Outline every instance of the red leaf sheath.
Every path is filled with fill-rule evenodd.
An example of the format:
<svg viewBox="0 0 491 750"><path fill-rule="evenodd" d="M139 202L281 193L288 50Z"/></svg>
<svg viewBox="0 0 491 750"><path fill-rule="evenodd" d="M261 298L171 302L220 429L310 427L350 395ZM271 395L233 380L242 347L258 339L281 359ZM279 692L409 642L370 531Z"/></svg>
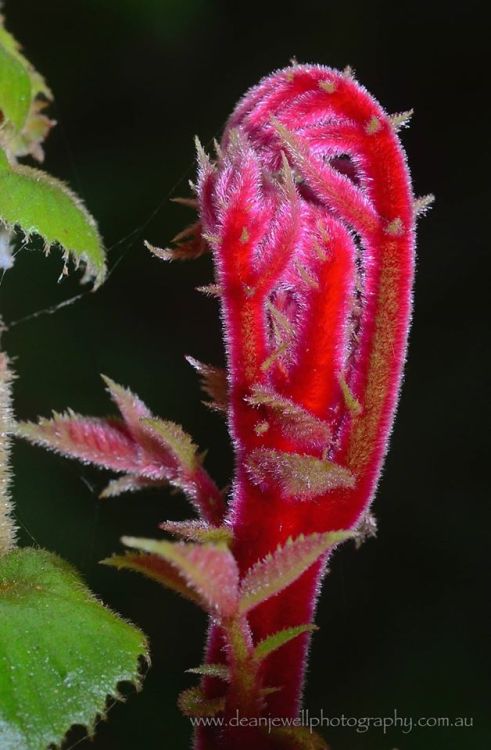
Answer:
<svg viewBox="0 0 491 750"><path fill-rule="evenodd" d="M407 343L414 264L414 210L408 168L393 122L368 92L350 77L324 66L295 66L272 74L244 96L229 120L216 165L201 157L198 186L201 222L212 247L221 297L230 393L229 422L236 458L230 519L234 533L234 550L241 573L285 540L306 533L355 527L373 498L394 417ZM255 641L278 629L311 621L323 565L315 565L285 591L258 607L250 616ZM284 686L268 700L272 715L295 716L299 708L308 636L300 636L266 661L263 685ZM220 638L211 633L209 655L212 662Z"/></svg>

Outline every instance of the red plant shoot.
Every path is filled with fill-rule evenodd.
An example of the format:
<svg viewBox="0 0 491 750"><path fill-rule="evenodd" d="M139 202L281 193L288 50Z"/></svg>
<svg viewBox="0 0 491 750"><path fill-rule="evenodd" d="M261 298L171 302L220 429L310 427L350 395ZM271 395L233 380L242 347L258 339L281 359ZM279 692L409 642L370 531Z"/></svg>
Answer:
<svg viewBox="0 0 491 750"><path fill-rule="evenodd" d="M429 206L431 198L413 199L407 164L396 132L410 119L411 112L389 116L351 75L321 66L295 64L266 78L241 100L229 120L213 162L198 144L197 202L200 220L179 236L176 250L152 250L165 259L195 257L211 247L217 280L208 291L220 297L227 361L226 373L191 359L215 408L226 412L235 451L235 473L228 506L207 473L191 440L178 426L156 420L136 397L107 380L125 421L90 420L70 415L19 427L22 435L73 456L125 473L106 495L166 480L185 490L202 520L163 524L163 529L187 541L173 542L125 538L126 544L139 551L109 559L108 563L146 573L204 607L212 615L205 664L195 670L204 682L180 696L180 706L189 716L224 715L224 727L198 729L195 744L197 750L240 748L315 747L302 729L279 730L268 736L252 725L227 729L226 721L237 713L250 719L264 715L294 718L299 711L315 602L330 549L366 524L392 426L406 351L414 267L415 217Z"/></svg>

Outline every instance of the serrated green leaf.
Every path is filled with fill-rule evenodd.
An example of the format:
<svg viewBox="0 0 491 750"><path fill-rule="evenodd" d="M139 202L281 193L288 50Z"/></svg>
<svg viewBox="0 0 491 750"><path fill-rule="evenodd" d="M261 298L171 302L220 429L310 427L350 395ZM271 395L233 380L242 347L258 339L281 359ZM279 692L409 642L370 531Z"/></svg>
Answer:
<svg viewBox="0 0 491 750"><path fill-rule="evenodd" d="M304 624L302 625L289 627L276 632L265 638L258 643L254 650L254 656L258 661L262 661L273 652L300 635L317 630L316 626L312 624Z"/></svg>
<svg viewBox="0 0 491 750"><path fill-rule="evenodd" d="M76 723L92 729L99 714L104 715L107 697L115 694L119 682L140 683L139 658L147 655L147 643L142 633L106 608L92 596L72 567L56 556L45 551L28 548L15 550L0 559L0 745L3 750L43 750L52 744L58 746L71 726Z"/></svg>
<svg viewBox="0 0 491 750"><path fill-rule="evenodd" d="M0 149L0 222L10 228L17 226L28 236L35 234L42 238L47 248L54 244L60 245L65 254L71 254L77 266L81 261L85 266L86 270L84 279L94 278L95 288L102 283L106 272L104 248L95 221L85 208L80 199L61 182L40 171L21 165L11 165L4 152Z"/></svg>
<svg viewBox="0 0 491 750"><path fill-rule="evenodd" d="M122 537L123 543L130 547L161 557L173 566L192 589L198 593L203 607L213 615L225 618L233 616L237 608L239 574L237 564L232 554L227 548L211 544L176 543L142 538Z"/></svg>
<svg viewBox="0 0 491 750"><path fill-rule="evenodd" d="M293 540L288 540L286 544L277 548L274 552L258 562L248 570L242 582L239 606L239 611L244 614L271 597L277 594L296 580L315 562L333 546L354 534L343 530L324 533L316 533L305 536L302 535Z"/></svg>

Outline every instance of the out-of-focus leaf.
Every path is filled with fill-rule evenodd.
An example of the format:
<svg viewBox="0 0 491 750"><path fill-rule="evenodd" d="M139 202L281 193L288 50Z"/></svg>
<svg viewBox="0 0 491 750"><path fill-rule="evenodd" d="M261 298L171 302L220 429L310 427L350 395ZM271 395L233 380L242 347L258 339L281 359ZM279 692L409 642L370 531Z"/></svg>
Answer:
<svg viewBox="0 0 491 750"><path fill-rule="evenodd" d="M78 723L92 730L99 715L104 715L108 696L116 696L118 683L130 682L137 686L140 682L139 661L142 656L147 657L147 643L142 633L107 609L92 596L74 570L59 558L45 551L27 548L14 550L0 559L0 747L4 750L44 750L52 745L59 745L71 726Z"/></svg>
<svg viewBox="0 0 491 750"><path fill-rule="evenodd" d="M31 82L28 73L23 65L0 43L0 111L5 121L13 127L16 131L20 131L24 125L31 105Z"/></svg>
<svg viewBox="0 0 491 750"><path fill-rule="evenodd" d="M207 698L202 691L200 687L196 686L183 691L179 696L178 701L178 706L183 714L190 717L209 716L213 716L224 710L226 700L222 697L214 698Z"/></svg>
<svg viewBox="0 0 491 750"><path fill-rule="evenodd" d="M53 97L44 79L21 53L18 43L3 25L3 20L0 15L0 120L3 120L0 141L11 155L18 157L30 154L40 162L44 157L41 145L54 123L42 111Z"/></svg>
<svg viewBox="0 0 491 750"><path fill-rule="evenodd" d="M202 676L215 677L224 681L228 681L230 678L230 671L227 665L223 664L204 664L197 667L186 670L189 673L200 675Z"/></svg>

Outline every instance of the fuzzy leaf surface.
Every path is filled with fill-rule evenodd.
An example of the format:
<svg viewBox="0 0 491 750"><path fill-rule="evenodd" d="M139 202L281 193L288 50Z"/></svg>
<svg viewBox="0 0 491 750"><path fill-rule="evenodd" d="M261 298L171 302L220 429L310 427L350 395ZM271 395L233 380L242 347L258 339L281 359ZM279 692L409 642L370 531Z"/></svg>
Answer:
<svg viewBox="0 0 491 750"><path fill-rule="evenodd" d="M129 389L116 383L106 375L101 375L108 392L119 411L134 439L139 440L144 432L141 420L148 418L152 418L152 413L140 398Z"/></svg>
<svg viewBox="0 0 491 750"><path fill-rule="evenodd" d="M0 149L0 222L10 228L17 226L27 235L39 235L47 247L57 243L65 253L72 256L76 265L83 263L85 267L84 279L93 279L96 287L102 283L106 272L104 248L94 219L88 212L79 198L61 182L40 171L21 165L14 166L10 164L4 152Z"/></svg>
<svg viewBox="0 0 491 750"><path fill-rule="evenodd" d="M296 580L315 562L332 547L352 535L350 532L341 531L322 533L316 533L290 540L283 546L278 547L275 552L262 559L248 570L242 582L239 609L242 614L246 613L264 601L277 594Z"/></svg>
<svg viewBox="0 0 491 750"><path fill-rule="evenodd" d="M228 549L211 544L175 543L141 538L123 537L123 543L130 547L156 555L170 563L187 582L192 589L197 592L204 607L214 616L228 617L233 615L236 611L238 599L238 585L239 575L236 561Z"/></svg>
<svg viewBox="0 0 491 750"><path fill-rule="evenodd" d="M197 453L197 447L193 442L190 436L183 430L181 426L169 421L158 419L143 419L142 422L145 426L150 434L160 442L175 457L178 462L186 471L193 472L199 465Z"/></svg>
<svg viewBox="0 0 491 750"><path fill-rule="evenodd" d="M17 425L15 434L33 443L55 451L65 456L79 459L114 471L140 474L145 477L158 479L162 478L159 464L142 455L124 423L117 419L109 419L87 418L69 411L65 414L55 414L53 419L40 418L38 423L24 422Z"/></svg>
<svg viewBox="0 0 491 750"><path fill-rule="evenodd" d="M183 691L179 696L178 701L178 707L185 716L193 717L208 716L213 716L223 711L225 704L225 699L220 697L216 698L207 698L202 691L200 687L196 686Z"/></svg>
<svg viewBox="0 0 491 750"><path fill-rule="evenodd" d="M256 659L261 661L285 644L297 637L305 633L309 633L317 630L317 626L310 624L304 624L283 629L274 633L260 641L256 646L254 652Z"/></svg>
<svg viewBox="0 0 491 750"><path fill-rule="evenodd" d="M246 399L252 406L265 406L275 415L285 435L293 437L312 446L326 446L331 435L330 427L328 423L319 419L289 399L283 397L270 388L263 386L257 385L252 388L251 396Z"/></svg>
<svg viewBox="0 0 491 750"><path fill-rule="evenodd" d="M98 714L104 714L107 697L116 693L118 682L127 681L136 685L140 680L138 667L139 657L147 655L147 643L142 633L107 609L93 597L74 570L58 557L45 551L27 548L15 550L0 559L0 746L3 750L43 750L52 744L59 745L71 726L77 723L92 729Z"/></svg>
<svg viewBox="0 0 491 750"><path fill-rule="evenodd" d="M188 673L197 674L202 676L215 677L227 681L230 679L230 673L229 669L226 665L222 664L204 664L197 667L186 670Z"/></svg>
<svg viewBox="0 0 491 750"><path fill-rule="evenodd" d="M133 493L143 489L152 488L158 488L167 486L168 482L166 480L152 479L134 475L125 475L117 479L111 480L99 495L100 499L105 499L115 497L125 493Z"/></svg>
<svg viewBox="0 0 491 750"><path fill-rule="evenodd" d="M192 520L188 521L170 521L160 524L161 529L189 541L194 541L203 543L230 544L233 538L231 529L226 526L212 526L201 521L197 520Z"/></svg>
<svg viewBox="0 0 491 750"><path fill-rule="evenodd" d="M137 553L129 552L123 555L114 555L102 561L103 564L114 567L119 570L124 569L140 573L179 594L188 600L199 606L202 606L202 601L197 593L188 583L184 576L180 574L178 570L166 560L156 555L144 553Z"/></svg>
<svg viewBox="0 0 491 750"><path fill-rule="evenodd" d="M247 467L252 480L261 487L267 487L279 485L284 496L301 500L308 500L329 491L342 487L352 488L355 482L353 474L347 469L328 460L305 454L293 453L267 448L258 448L253 450L248 458Z"/></svg>

